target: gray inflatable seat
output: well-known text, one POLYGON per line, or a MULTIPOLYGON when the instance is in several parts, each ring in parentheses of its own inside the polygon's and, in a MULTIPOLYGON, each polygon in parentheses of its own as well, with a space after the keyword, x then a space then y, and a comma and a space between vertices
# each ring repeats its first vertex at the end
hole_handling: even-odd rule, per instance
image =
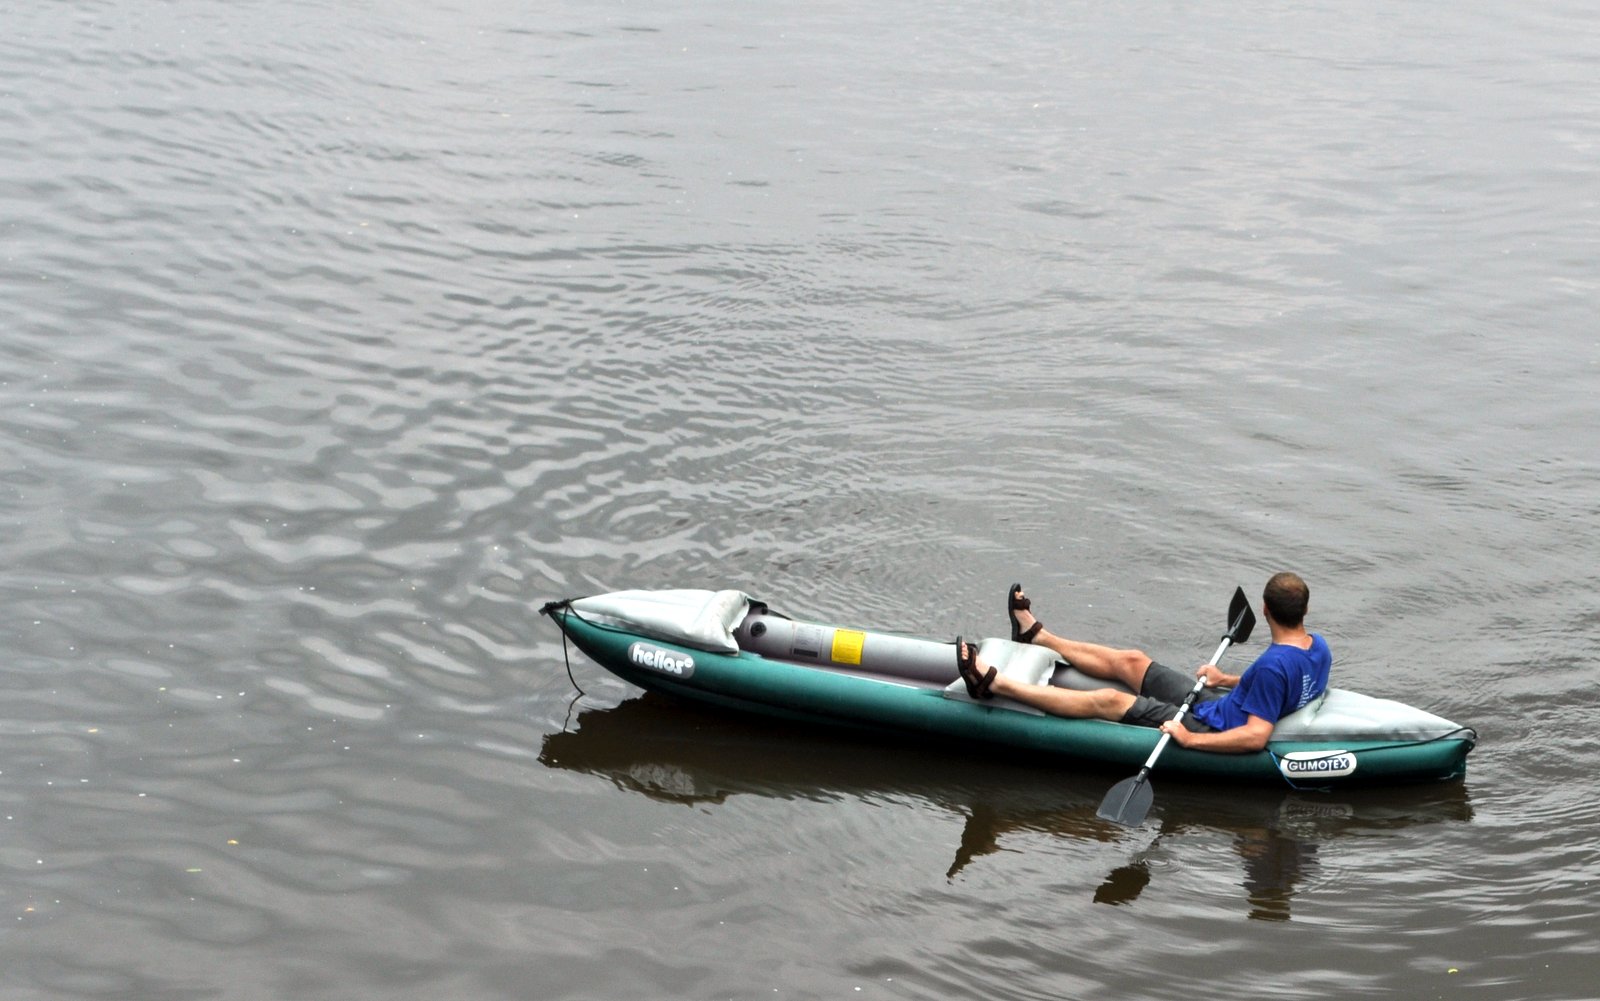
POLYGON ((1303 708, 1280 719, 1272 735, 1272 741, 1372 741, 1391 740, 1406 741, 1425 740, 1448 736, 1460 732, 1463 728, 1450 720, 1400 702, 1365 695, 1344 689, 1331 688, 1303 708))

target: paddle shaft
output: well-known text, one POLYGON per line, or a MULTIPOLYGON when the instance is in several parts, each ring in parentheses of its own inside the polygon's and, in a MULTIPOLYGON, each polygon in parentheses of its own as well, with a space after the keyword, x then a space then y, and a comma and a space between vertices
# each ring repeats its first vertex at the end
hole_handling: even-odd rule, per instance
MULTIPOLYGON (((1160 738, 1142 767, 1135 781, 1139 781, 1148 775, 1167 744, 1172 738, 1170 733, 1163 732, 1160 738)), ((1205 678, 1198 678, 1173 719, 1177 721, 1181 721, 1205 686, 1205 678)), ((1223 637, 1216 652, 1208 663, 1213 664, 1217 663, 1233 640, 1231 634, 1223 637)))
MULTIPOLYGON (((1170 739, 1170 735, 1163 733, 1143 766, 1136 775, 1117 783, 1107 794, 1097 811, 1097 816, 1125 826, 1137 826, 1142 823, 1153 800, 1153 792, 1149 777, 1154 765, 1170 739)), ((1229 627, 1210 663, 1216 664, 1229 645, 1246 641, 1253 630, 1255 619, 1242 588, 1237 587, 1229 611, 1229 627)), ((1203 676, 1198 678, 1173 719, 1180 722, 1206 684, 1203 676)))

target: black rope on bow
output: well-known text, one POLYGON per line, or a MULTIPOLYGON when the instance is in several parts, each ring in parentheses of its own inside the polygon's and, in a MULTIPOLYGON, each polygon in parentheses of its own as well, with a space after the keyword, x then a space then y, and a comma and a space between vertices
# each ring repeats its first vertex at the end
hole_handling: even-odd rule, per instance
MULTIPOLYGON (((586 697, 586 693, 576 681, 571 667, 568 646, 569 638, 564 627, 562 628, 563 652, 563 658, 570 685, 578 692, 578 698, 586 697)), ((554 618, 554 614, 557 610, 565 609, 565 614, 575 614, 571 608, 571 599, 546 602, 539 610, 539 613, 554 618)))
MULTIPOLYGON (((569 703, 562 729, 563 734, 570 732, 574 709, 586 694, 576 681, 570 662, 569 645, 569 638, 565 629, 558 623, 562 636, 563 659, 567 676, 572 687, 577 693, 569 703)), ((556 610, 564 609, 566 614, 574 614, 570 606, 570 599, 548 602, 539 609, 540 614, 549 616, 554 620, 556 610)))
POLYGON ((581 688, 576 681, 570 663, 570 658, 568 654, 568 637, 563 629, 562 635, 563 639, 563 654, 567 675, 572 686, 578 693, 579 698, 586 697, 586 693, 581 688))

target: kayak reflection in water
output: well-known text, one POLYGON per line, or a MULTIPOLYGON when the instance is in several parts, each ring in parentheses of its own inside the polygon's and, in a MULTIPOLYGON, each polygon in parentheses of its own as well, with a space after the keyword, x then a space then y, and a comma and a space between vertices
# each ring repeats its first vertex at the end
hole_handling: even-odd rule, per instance
POLYGON ((1272 633, 1272 644, 1240 675, 1228 675, 1213 664, 1200 665, 1193 677, 1204 679, 1207 687, 1196 702, 1187 725, 1175 718, 1195 682, 1178 671, 1154 661, 1145 652, 1074 640, 1049 632, 1031 612, 1031 600, 1014 584, 1007 599, 1013 641, 1045 646, 1086 675, 1122 686, 1083 691, 1029 683, 1005 676, 983 661, 974 646, 957 639, 957 666, 972 698, 989 698, 999 694, 1056 716, 1095 718, 1162 729, 1182 747, 1220 752, 1252 752, 1264 749, 1278 720, 1307 704, 1327 689, 1332 657, 1325 639, 1306 630, 1303 620, 1309 604, 1309 586, 1295 573, 1281 572, 1269 579, 1263 591, 1263 610, 1272 633))

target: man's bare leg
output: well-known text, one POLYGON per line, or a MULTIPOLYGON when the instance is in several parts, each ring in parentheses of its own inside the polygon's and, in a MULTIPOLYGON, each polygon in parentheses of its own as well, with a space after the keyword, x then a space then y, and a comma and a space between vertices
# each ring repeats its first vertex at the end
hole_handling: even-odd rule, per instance
MULTIPOLYGON (((1031 684, 1013 679, 998 673, 988 688, 990 694, 1004 696, 1052 715, 1076 718, 1098 718, 1116 722, 1121 720, 1134 703, 1134 696, 1114 689, 1102 689, 1083 691, 1031 684)), ((977 655, 975 649, 972 655, 979 678, 986 675, 991 666, 977 655)), ((970 645, 962 642, 959 646, 966 649, 970 645)), ((966 651, 958 648, 958 656, 966 651)))
MULTIPOLYGON (((1144 652, 1136 649, 1122 649, 1070 639, 1052 633, 1047 629, 1042 627, 1032 640, 1032 644, 1045 646, 1082 672, 1096 678, 1118 681, 1136 693, 1141 690, 1146 672, 1152 661, 1144 652)), ((1033 626, 1037 620, 1028 609, 1016 609, 1009 611, 1024 632, 1033 626)), ((1020 589, 1016 594, 1022 596, 1020 589)))

